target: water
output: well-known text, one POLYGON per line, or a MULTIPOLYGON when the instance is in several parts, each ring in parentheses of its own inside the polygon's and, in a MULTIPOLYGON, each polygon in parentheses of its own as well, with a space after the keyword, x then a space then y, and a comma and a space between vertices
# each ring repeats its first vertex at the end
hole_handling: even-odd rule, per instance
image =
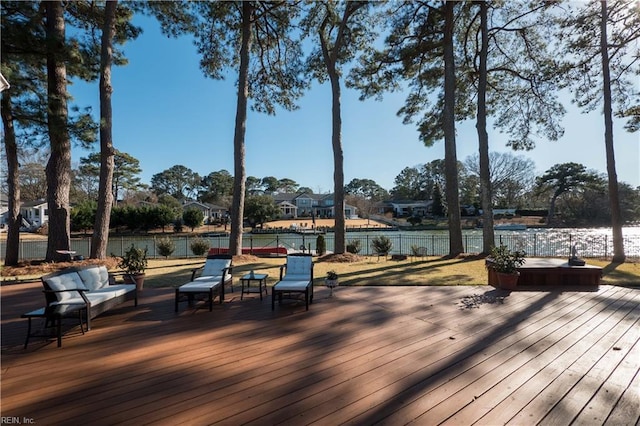
MULTIPOLYGON (((611 228, 582 228, 542 229, 516 231, 495 231, 496 244, 502 243, 513 249, 524 249, 529 257, 543 256, 570 257, 572 246, 576 246, 580 257, 597 257, 610 258, 613 253, 613 245, 611 228)), ((375 237, 383 235, 391 239, 393 246, 390 254, 412 254, 412 249, 420 248, 427 255, 441 256, 449 253, 448 231, 391 231, 347 232, 347 241, 360 240, 361 255, 372 255, 371 242, 375 237)), ((316 249, 317 235, 286 234, 244 234, 243 247, 285 247, 290 250, 316 249)), ((138 237, 110 237, 106 254, 120 256, 132 243, 141 248, 148 247, 150 258, 160 258, 156 246, 156 240, 168 235, 138 237)), ((640 260, 640 227, 624 227, 623 233, 626 254, 630 260, 640 260)), ((46 253, 46 241, 21 241, 20 260, 43 259, 46 253)), ((482 229, 463 230, 464 252, 469 253, 480 253, 482 246, 482 229)), ((172 236, 176 243, 176 250, 171 257, 195 257, 190 249, 191 236, 172 236)), ((79 255, 89 257, 90 238, 72 239, 71 248, 79 255)), ((206 237, 211 247, 228 247, 228 236, 206 237)), ((332 232, 324 235, 328 251, 334 251, 334 236, 332 232)), ((4 258, 5 246, 0 245, 0 255, 4 258)))

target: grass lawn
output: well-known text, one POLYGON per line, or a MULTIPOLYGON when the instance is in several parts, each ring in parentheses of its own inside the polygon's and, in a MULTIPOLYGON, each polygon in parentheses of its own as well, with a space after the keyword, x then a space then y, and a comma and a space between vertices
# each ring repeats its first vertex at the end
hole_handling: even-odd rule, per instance
MULTIPOLYGON (((314 268, 314 275, 316 279, 316 285, 322 285, 327 270, 335 270, 339 275, 340 285, 359 286, 394 285, 487 285, 487 273, 484 266, 484 259, 476 257, 465 257, 453 259, 445 259, 441 257, 413 258, 400 261, 372 257, 362 257, 360 261, 349 263, 340 263, 317 261, 314 268)), ((204 259, 186 259, 150 260, 146 272, 145 287, 170 287, 182 284, 190 280, 192 269, 202 265, 204 259)), ((602 284, 621 285, 640 285, 640 263, 612 264, 607 260, 587 259, 587 263, 604 268, 602 284)), ((244 256, 234 261, 233 275, 237 278, 252 270, 269 275, 268 284, 272 285, 279 278, 279 267, 285 263, 285 258, 258 258, 250 256, 244 256)), ((9 275, 4 270, 2 279, 7 283, 15 280, 36 279, 48 272, 32 269, 23 275, 18 268, 9 275)))
MULTIPOLYGON (((484 266, 484 259, 473 257, 450 259, 443 259, 442 257, 410 258, 404 261, 395 261, 374 257, 363 257, 361 261, 350 263, 316 262, 314 270, 317 285, 322 285, 327 270, 335 270, 339 275, 340 285, 359 286, 390 285, 487 285, 487 273, 484 266)), ((189 281, 192 269, 202 264, 202 261, 188 261, 184 260, 157 260, 150 262, 150 267, 147 271, 145 286, 156 287, 173 286, 189 281)), ((603 271, 602 284, 621 285, 640 285, 640 263, 627 263, 616 265, 604 260, 588 259, 587 263, 602 267, 603 271)), ((285 258, 259 258, 241 262, 234 261, 233 275, 237 278, 252 270, 269 275, 268 284, 273 284, 279 278, 279 266, 285 263, 285 258)))
MULTIPOLYGON (((440 257, 418 258, 410 258, 404 261, 395 261, 374 257, 363 257, 361 261, 350 263, 339 263, 317 262, 314 269, 317 284, 322 284, 322 280, 328 270, 334 270, 340 275, 340 285, 363 286, 382 285, 487 285, 487 275, 484 265, 484 260, 474 257, 451 259, 444 259, 440 257)), ((189 281, 192 269, 204 264, 202 260, 188 259, 170 259, 168 260, 150 260, 146 273, 145 286, 154 287, 170 287, 189 281)), ((589 259, 587 263, 604 267, 602 284, 625 285, 640 285, 640 263, 625 263, 617 266, 607 261, 589 259)), ((233 274, 237 278, 250 271, 269 274, 268 284, 273 284, 278 278, 280 265, 285 264, 285 258, 249 258, 234 262, 233 274)), ((4 277, 8 282, 14 279, 39 278, 40 274, 31 274, 24 276, 4 277)))

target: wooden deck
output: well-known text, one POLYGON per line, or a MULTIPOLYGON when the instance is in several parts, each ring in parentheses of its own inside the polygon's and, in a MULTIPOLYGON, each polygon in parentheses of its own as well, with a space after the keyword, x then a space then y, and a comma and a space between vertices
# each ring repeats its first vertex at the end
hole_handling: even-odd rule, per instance
POLYGON ((18 315, 38 307, 43 298, 38 284, 2 286, 2 340, 1 415, 42 425, 186 424, 389 425, 546 424, 550 425, 639 424, 640 412, 640 289, 603 286, 597 291, 523 291, 510 293, 487 287, 390 287, 338 288, 330 299, 326 288, 317 288, 315 302, 307 313, 303 304, 286 304, 272 312, 269 297, 261 302, 256 294, 241 300, 238 291, 212 310, 184 308, 174 314, 172 289, 145 289, 137 309, 130 302, 93 320, 91 332, 81 336, 77 328, 64 336, 62 349, 52 341, 34 340, 25 351, 22 347, 27 322, 18 315))

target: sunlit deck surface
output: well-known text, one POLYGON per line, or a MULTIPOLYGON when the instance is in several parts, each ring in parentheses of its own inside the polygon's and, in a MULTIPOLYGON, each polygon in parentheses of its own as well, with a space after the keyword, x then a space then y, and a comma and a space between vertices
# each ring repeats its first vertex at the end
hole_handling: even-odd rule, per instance
POLYGON ((271 312, 270 297, 261 302, 256 294, 241 300, 237 291, 212 311, 182 307, 174 314, 172 289, 145 289, 137 309, 130 302, 93 320, 93 330, 82 336, 77 328, 64 335, 62 349, 52 341, 34 339, 26 351, 22 347, 27 322, 18 315, 39 307, 44 298, 38 284, 2 286, 2 416, 32 419, 37 425, 189 424, 389 425, 482 424, 552 425, 637 424, 640 418, 640 289, 602 286, 596 291, 529 291, 506 292, 488 287, 398 287, 338 288, 331 299, 327 289, 317 286, 315 302, 306 313, 303 304, 287 303, 271 312))

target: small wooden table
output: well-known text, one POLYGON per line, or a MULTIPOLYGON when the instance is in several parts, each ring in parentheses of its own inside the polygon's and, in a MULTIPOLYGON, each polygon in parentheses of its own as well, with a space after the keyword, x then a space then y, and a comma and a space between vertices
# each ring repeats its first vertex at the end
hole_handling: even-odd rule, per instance
POLYGON ((241 277, 241 283, 242 287, 241 294, 241 300, 243 300, 243 294, 255 293, 255 291, 251 291, 251 281, 258 281, 258 291, 260 295, 260 300, 263 300, 262 293, 263 289, 266 295, 268 295, 267 285, 266 285, 268 274, 254 274, 250 273, 241 277), (246 285, 246 291, 245 288, 245 283, 246 285))

